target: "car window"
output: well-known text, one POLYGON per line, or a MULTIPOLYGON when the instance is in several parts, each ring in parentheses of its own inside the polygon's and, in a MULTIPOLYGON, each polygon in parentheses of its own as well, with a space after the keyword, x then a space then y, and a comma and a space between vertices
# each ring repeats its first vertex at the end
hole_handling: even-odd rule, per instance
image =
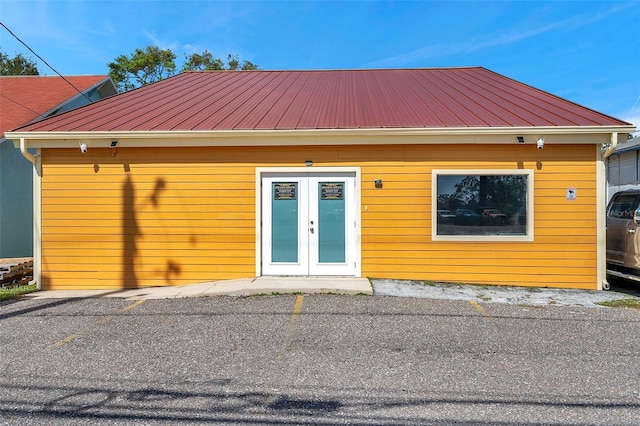
POLYGON ((633 219, 633 215, 634 211, 636 195, 621 195, 614 199, 609 209, 608 216, 612 218, 629 219, 633 219))

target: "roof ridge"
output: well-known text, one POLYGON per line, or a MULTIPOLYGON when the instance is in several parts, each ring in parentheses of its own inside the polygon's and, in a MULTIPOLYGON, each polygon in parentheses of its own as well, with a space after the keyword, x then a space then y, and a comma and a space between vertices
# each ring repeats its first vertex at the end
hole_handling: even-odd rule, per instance
MULTIPOLYGON (((234 71, 262 73, 275 72, 302 72, 300 73, 309 72, 365 72, 388 71, 414 71, 445 70, 468 69, 487 69, 481 66, 456 66, 448 67, 440 66, 438 67, 422 67, 400 68, 356 68, 334 69, 272 69, 242 70, 234 70, 234 71)), ((234 72, 230 70, 187 70, 178 74, 199 73, 207 73, 234 72)))

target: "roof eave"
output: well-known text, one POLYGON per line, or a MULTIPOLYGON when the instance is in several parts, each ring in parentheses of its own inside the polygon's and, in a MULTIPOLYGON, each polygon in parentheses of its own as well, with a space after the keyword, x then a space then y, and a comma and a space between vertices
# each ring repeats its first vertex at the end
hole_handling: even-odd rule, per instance
POLYGON ((109 146, 114 139, 131 147, 214 146, 275 145, 299 145, 319 144, 323 145, 344 144, 375 144, 390 143, 389 138, 403 137, 402 141, 394 140, 394 143, 442 144, 447 143, 474 144, 513 144, 515 136, 523 136, 526 143, 536 143, 537 138, 542 137, 546 138, 545 143, 608 143, 612 134, 617 133, 621 137, 634 131, 635 126, 550 126, 528 127, 470 127, 448 128, 370 128, 346 129, 215 130, 195 131, 77 131, 53 132, 24 132, 20 131, 6 132, 5 137, 14 141, 15 147, 19 146, 19 139, 24 138, 32 148, 64 148, 74 146, 83 141, 90 146, 103 147, 109 146))

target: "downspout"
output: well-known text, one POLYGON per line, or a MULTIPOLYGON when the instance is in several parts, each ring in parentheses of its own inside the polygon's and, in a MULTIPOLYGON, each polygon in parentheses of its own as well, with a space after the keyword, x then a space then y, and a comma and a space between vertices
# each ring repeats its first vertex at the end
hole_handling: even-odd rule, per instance
POLYGON ((602 154, 602 158, 603 160, 608 158, 613 152, 616 148, 617 147, 618 133, 614 131, 611 135, 611 143, 610 143, 602 154))
POLYGON ((27 148, 25 139, 24 138, 20 138, 20 150, 22 154, 28 161, 34 165, 34 167, 37 167, 37 159, 29 152, 27 148))
POLYGON ((20 150, 22 154, 33 166, 33 254, 34 259, 33 266, 33 279, 27 284, 31 285, 35 284, 37 289, 41 291, 41 237, 40 233, 41 215, 41 199, 40 195, 41 189, 41 167, 40 156, 35 156, 28 151, 26 140, 20 137, 20 150))
POLYGON ((598 260, 597 265, 599 280, 597 290, 610 290, 610 285, 606 276, 606 221, 605 214, 608 190, 606 175, 606 168, 604 162, 614 151, 617 147, 618 133, 614 131, 611 135, 611 142, 601 154, 602 159, 599 163, 599 172, 601 176, 600 180, 603 182, 603 187, 598 192, 597 211, 598 231, 598 260))

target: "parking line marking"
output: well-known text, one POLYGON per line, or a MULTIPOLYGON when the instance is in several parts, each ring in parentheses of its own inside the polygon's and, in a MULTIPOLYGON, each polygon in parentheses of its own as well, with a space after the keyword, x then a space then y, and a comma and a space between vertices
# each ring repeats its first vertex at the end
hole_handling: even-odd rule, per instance
POLYGON ((301 312, 304 299, 304 295, 297 295, 296 300, 292 314, 290 319, 290 323, 288 335, 285 343, 285 347, 286 351, 290 351, 292 343, 294 331, 294 327, 297 320, 301 312))
POLYGON ((300 295, 298 295, 295 303, 294 308, 291 319, 291 325, 294 325, 297 320, 298 317, 301 312, 302 305, 304 298, 304 296, 300 295))
POLYGON ((144 302, 146 300, 142 299, 141 299, 130 305, 125 307, 116 313, 118 314, 126 312, 138 306, 144 302))
POLYGON ((490 320, 493 320, 493 318, 481 307, 479 303, 473 300, 472 300, 468 302, 479 312, 486 318, 490 320))
POLYGON ((126 312, 138 306, 144 302, 144 300, 138 300, 138 301, 121 309, 114 314, 109 316, 102 320, 98 321, 92 325, 73 334, 55 343, 54 346, 59 348, 81 336, 87 332, 92 329, 106 324, 114 319, 116 315, 126 312))

